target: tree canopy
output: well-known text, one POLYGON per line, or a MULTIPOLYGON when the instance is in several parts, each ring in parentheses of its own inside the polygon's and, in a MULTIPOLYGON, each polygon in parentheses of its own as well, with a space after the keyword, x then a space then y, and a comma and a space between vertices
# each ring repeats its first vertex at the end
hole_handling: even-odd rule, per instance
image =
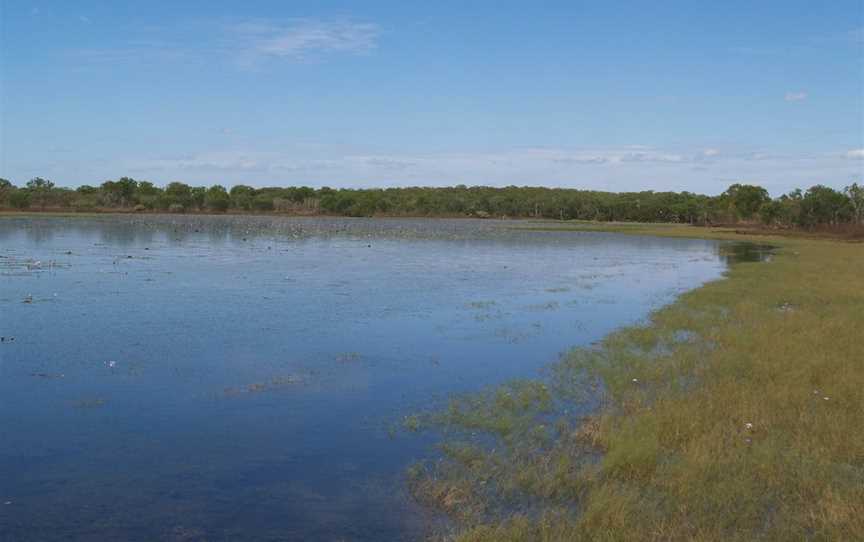
POLYGON ((103 182, 97 186, 83 184, 76 189, 56 187, 52 181, 37 176, 20 187, 5 179, 0 179, 0 207, 25 209, 35 204, 41 209, 164 211, 175 212, 272 212, 292 214, 318 214, 348 216, 449 216, 572 219, 606 221, 671 222, 699 224, 761 221, 767 225, 779 227, 810 227, 823 224, 864 223, 864 187, 855 182, 841 191, 818 184, 804 191, 796 190, 773 199, 764 187, 735 183, 717 197, 684 192, 662 192, 648 191, 616 193, 590 190, 517 186, 500 187, 477 186, 378 188, 361 189, 299 186, 257 188, 242 184, 227 188, 219 184, 197 187, 175 181, 162 188, 150 182, 126 177, 103 182))

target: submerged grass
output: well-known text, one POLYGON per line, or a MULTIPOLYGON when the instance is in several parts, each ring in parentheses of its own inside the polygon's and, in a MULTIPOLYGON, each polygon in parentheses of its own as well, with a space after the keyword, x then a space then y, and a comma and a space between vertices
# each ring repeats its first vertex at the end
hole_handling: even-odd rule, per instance
MULTIPOLYGON (((864 245, 839 241, 759 237, 779 248, 770 263, 738 263, 720 280, 683 295, 675 303, 652 314, 644 325, 621 329, 595 347, 575 350, 551 367, 543 380, 517 382, 454 399, 446 410, 416 418, 413 425, 444 429, 440 460, 412 467, 408 477, 416 499, 451 516, 455 529, 439 538, 461 542, 591 540, 864 540, 864 314, 864 245)), ((627 233, 746 240, 733 232, 669 226, 626 226, 627 233)))

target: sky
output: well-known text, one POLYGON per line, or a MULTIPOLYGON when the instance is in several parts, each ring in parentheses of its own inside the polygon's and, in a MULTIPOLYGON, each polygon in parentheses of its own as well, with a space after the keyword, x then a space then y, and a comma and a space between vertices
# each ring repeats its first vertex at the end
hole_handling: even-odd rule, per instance
POLYGON ((20 185, 37 175, 71 187, 128 176, 161 184, 176 181, 205 185, 372 187, 470 185, 536 185, 619 191, 670 190, 717 194, 734 182, 760 184, 774 195, 819 183, 838 188, 864 180, 864 4, 861 0, 785 1, 472 1, 164 1, 133 2, 0 0, 0 176, 20 185))

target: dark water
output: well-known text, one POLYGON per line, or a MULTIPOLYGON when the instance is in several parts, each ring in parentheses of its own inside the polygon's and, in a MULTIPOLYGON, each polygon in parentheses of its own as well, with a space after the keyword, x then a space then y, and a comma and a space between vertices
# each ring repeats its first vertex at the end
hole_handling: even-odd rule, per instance
POLYGON ((411 540, 425 533, 430 521, 406 498, 400 475, 408 464, 431 453, 428 437, 389 434, 404 415, 440 402, 448 393, 475 389, 514 377, 531 376, 571 346, 586 344, 672 300, 675 295, 723 274, 726 258, 714 242, 553 231, 513 231, 512 224, 484 221, 362 220, 296 220, 261 218, 111 217, 94 219, 0 219, 0 496, 0 540, 411 540))

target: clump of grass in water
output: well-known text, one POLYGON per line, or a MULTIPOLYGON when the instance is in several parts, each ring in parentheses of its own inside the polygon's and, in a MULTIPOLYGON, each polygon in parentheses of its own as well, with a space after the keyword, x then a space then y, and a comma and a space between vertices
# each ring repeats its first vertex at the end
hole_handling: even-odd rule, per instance
POLYGON ((297 384, 301 382, 300 378, 296 376, 275 376, 265 381, 253 383, 238 387, 226 387, 223 391, 223 395, 230 396, 258 393, 280 389, 288 386, 297 384))
POLYGON ((569 292, 571 289, 568 287, 551 287, 553 288, 548 288, 544 291, 551 293, 558 293, 569 292))
POLYGON ((531 305, 528 308, 531 310, 541 310, 539 311, 548 310, 557 310, 561 305, 556 301, 550 301, 548 302, 539 304, 531 305))
POLYGON ((335 358, 337 362, 342 363, 351 363, 359 361, 361 359, 361 355, 357 352, 347 352, 339 354, 335 358))
MULTIPOLYGON (((786 248, 769 264, 747 263, 732 267, 726 280, 714 282, 682 296, 676 303, 653 314, 646 325, 624 329, 608 337, 597 348, 577 350, 550 368, 543 381, 517 383, 454 399, 446 410, 422 416, 423 426, 442 430, 440 461, 415 465, 407 475, 416 500, 445 513, 454 521, 453 540, 478 542, 496 540, 781 540, 800 539, 847 540, 864 539, 864 432, 860 432, 864 346, 859 336, 864 320, 864 292, 860 282, 864 249, 855 244, 785 239, 777 243, 786 248), (603 403, 586 418, 572 415, 593 396, 603 403), (776 310, 792 298, 795 311, 776 310)), ((686 229, 663 228, 673 236, 686 229)))
POLYGON ((76 408, 83 409, 91 409, 98 408, 103 406, 107 403, 107 399, 97 398, 87 398, 83 399, 79 399, 72 402, 72 406, 76 408))

